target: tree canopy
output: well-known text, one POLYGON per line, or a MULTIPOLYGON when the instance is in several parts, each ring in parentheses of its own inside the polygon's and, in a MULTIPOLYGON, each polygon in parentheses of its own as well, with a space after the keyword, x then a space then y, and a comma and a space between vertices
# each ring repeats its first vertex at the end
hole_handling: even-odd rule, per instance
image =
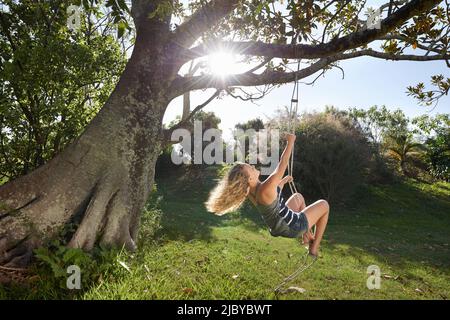
MULTIPOLYGON (((316 74, 321 75, 334 68, 342 69, 339 65, 339 61, 365 56, 388 60, 429 61, 440 60, 449 68, 449 47, 450 19, 448 1, 436 0, 425 1, 415 0, 387 1, 376 8, 369 7, 367 1, 337 0, 258 0, 199 0, 191 1, 169 0, 150 1, 140 0, 129 1, 121 0, 79 0, 72 2, 82 10, 82 21, 80 30, 68 30, 63 24, 71 17, 63 1, 56 0, 18 3, 10 0, 4 2, 8 9, 1 12, 5 52, 11 51, 8 34, 18 37, 24 33, 11 32, 18 13, 13 9, 21 7, 28 17, 22 19, 23 25, 40 26, 41 30, 60 30, 59 36, 62 41, 95 46, 95 39, 87 43, 79 35, 86 34, 93 35, 96 29, 102 30, 101 36, 115 28, 118 38, 132 46, 136 42, 135 34, 138 29, 162 34, 167 42, 164 49, 176 53, 167 57, 178 72, 169 89, 171 99, 191 91, 215 87, 218 91, 203 104, 194 109, 194 113, 224 92, 236 98, 251 100, 262 98, 272 87, 316 74), (204 63, 205 57, 217 51, 231 52, 242 57, 242 62, 248 62, 248 69, 241 73, 225 77, 210 73, 204 63), (257 96, 243 89, 249 86, 264 87, 257 96), (184 64, 191 64, 190 71, 184 75, 182 71, 184 64), (295 68, 299 58, 305 67, 299 70, 295 68), (95 26, 96 22, 103 27, 95 26)), ((406 90, 422 104, 430 105, 449 92, 450 78, 438 73, 432 77, 428 87, 423 82, 409 86, 406 90)), ((103 49, 107 51, 114 47, 114 43, 102 42, 103 49)), ((15 60, 11 56, 4 56, 4 62, 15 60)), ((76 54, 65 52, 65 56, 73 56, 77 59, 76 54)), ((185 114, 182 121, 187 122, 189 117, 185 114)))
MULTIPOLYGON (((180 1, 161 1, 155 12, 170 25, 171 38, 179 53, 177 57, 179 64, 198 62, 197 73, 179 74, 170 88, 174 97, 192 90, 211 88, 225 91, 233 97, 250 100, 263 97, 272 87, 316 74, 321 75, 333 68, 340 68, 339 61, 365 56, 380 59, 399 61, 442 61, 444 67, 449 67, 449 42, 450 24, 449 5, 448 1, 387 1, 375 9, 367 6, 367 1, 337 1, 333 0, 277 1, 273 0, 257 1, 188 1, 186 9, 180 1), (207 72, 200 63, 204 57, 218 51, 230 52, 242 56, 242 61, 250 63, 247 71, 227 77, 221 77, 207 72), (260 95, 251 94, 242 89, 248 86, 265 86, 260 95), (379 23, 375 26, 370 24, 375 14, 379 14, 379 23), (296 71, 298 58, 307 66, 296 71)), ((432 76, 428 89, 423 83, 413 84, 407 88, 408 94, 416 98, 420 104, 430 105, 449 92, 450 79, 442 74, 432 76)))
POLYGON ((102 28, 101 32, 95 30, 98 24, 83 24, 78 33, 71 33, 66 24, 66 16, 57 13, 66 11, 64 1, 22 2, 5 1, 8 5, 8 13, 0 13, 0 80, 2 84, 0 88, 0 165, 1 179, 5 177, 9 179, 25 174, 52 158, 69 142, 76 138, 105 102, 123 70, 126 60, 118 42, 102 28))

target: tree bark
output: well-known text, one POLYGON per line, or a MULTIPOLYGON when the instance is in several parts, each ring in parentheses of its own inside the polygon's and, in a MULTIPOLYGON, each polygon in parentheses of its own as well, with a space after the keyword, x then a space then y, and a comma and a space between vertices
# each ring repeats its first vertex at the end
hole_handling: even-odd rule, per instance
POLYGON ((150 192, 154 177, 155 164, 163 143, 162 122, 164 112, 171 98, 168 93, 169 82, 175 77, 177 66, 170 65, 170 52, 164 52, 164 32, 159 31, 157 37, 151 26, 140 26, 133 53, 116 87, 106 103, 80 136, 64 150, 47 163, 30 173, 0 187, 0 266, 26 266, 31 260, 33 249, 54 238, 70 225, 75 227, 66 240, 70 247, 91 250, 97 242, 106 246, 125 247, 131 250, 135 249, 141 211, 150 192))

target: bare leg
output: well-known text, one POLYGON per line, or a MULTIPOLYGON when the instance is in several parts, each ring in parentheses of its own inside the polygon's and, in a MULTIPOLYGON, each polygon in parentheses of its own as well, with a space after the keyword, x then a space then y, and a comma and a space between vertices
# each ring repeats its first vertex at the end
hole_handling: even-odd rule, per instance
POLYGON ((325 231, 328 220, 329 212, 329 204, 324 200, 319 200, 314 203, 310 205, 303 210, 307 218, 310 229, 314 225, 316 225, 316 231, 315 238, 310 245, 309 250, 311 254, 316 255, 318 254, 319 247, 325 231))
MULTIPOLYGON (((295 193, 287 200, 286 205, 291 209, 296 212, 300 212, 304 210, 306 207, 306 203, 304 197, 299 193, 295 193)), ((314 225, 309 225, 309 230, 308 230, 303 234, 299 240, 304 244, 312 244, 314 237, 313 233, 312 233, 311 229, 314 225)))
POLYGON ((286 201, 286 205, 291 209, 296 212, 299 212, 303 210, 306 206, 305 200, 303 196, 299 193, 295 193, 286 201))
MULTIPOLYGON (((291 209, 296 212, 299 212, 304 211, 302 210, 306 208, 306 203, 305 199, 301 193, 295 193, 286 201, 286 205, 287 205, 289 209, 291 209)), ((314 236, 311 231, 312 225, 309 225, 309 230, 305 232, 299 240, 305 244, 311 244, 314 239, 314 236)))

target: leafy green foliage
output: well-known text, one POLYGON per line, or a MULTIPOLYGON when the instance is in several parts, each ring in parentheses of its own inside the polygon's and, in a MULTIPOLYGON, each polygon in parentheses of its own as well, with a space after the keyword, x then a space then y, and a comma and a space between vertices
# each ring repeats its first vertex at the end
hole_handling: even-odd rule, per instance
POLYGON ((7 1, 9 8, 8 12, 1 12, 0 45, 0 80, 3 84, 0 88, 0 171, 3 177, 10 179, 25 174, 53 157, 68 143, 77 137, 107 99, 124 67, 126 59, 115 39, 109 35, 103 35, 95 25, 84 21, 77 32, 70 32, 67 27, 66 3, 62 1, 40 2, 19 2, 7 1))
MULTIPOLYGON (((202 146, 200 150, 202 154, 197 156, 201 159, 205 147, 212 142, 203 141, 201 137, 194 137, 194 126, 196 121, 200 121, 202 136, 209 129, 218 129, 219 125, 221 121, 219 117, 216 116, 214 112, 207 112, 200 110, 194 114, 184 126, 190 133, 191 143, 190 141, 191 150, 184 150, 181 147, 178 151, 180 156, 185 156, 192 164, 197 152, 195 144, 201 142, 202 146)), ((176 168, 171 159, 171 154, 174 147, 170 145, 165 148, 158 159, 157 166, 158 169, 165 171, 176 168)), ((178 116, 168 125, 169 129, 171 127, 180 121, 180 117, 178 116)), ((199 167, 205 167, 204 162, 199 167)))
POLYGON ((85 12, 95 12, 98 17, 101 16, 100 12, 100 8, 105 7, 109 12, 110 16, 112 20, 112 24, 116 26, 117 30, 117 38, 122 38, 126 30, 131 31, 132 27, 129 22, 129 18, 128 18, 131 13, 129 9, 125 0, 74 0, 72 4, 83 8, 85 12))
MULTIPOLYGON (((35 257, 40 261, 45 264, 49 267, 54 277, 58 279, 63 278, 62 280, 65 280, 67 276, 67 267, 71 265, 76 265, 82 268, 91 265, 92 259, 87 254, 80 249, 74 249, 68 248, 64 246, 57 246, 55 252, 51 252, 48 248, 42 247, 35 250, 35 257)), ((62 282, 60 287, 65 288, 65 282, 62 282)))
POLYGON ((448 180, 449 164, 449 144, 450 136, 449 131, 450 123, 448 114, 439 114, 434 117, 426 115, 408 119, 400 109, 390 111, 384 105, 380 108, 373 106, 367 110, 351 108, 347 111, 336 110, 332 108, 327 108, 326 112, 348 116, 354 120, 356 125, 362 129, 371 144, 374 151, 375 168, 379 168, 380 174, 389 177, 387 169, 383 163, 391 167, 394 162, 401 174, 407 174, 426 179, 437 179, 448 180))
POLYGON ((73 296, 80 294, 79 290, 69 290, 67 287, 67 279, 70 275, 67 270, 69 266, 74 265, 80 267, 81 285, 81 289, 85 290, 89 288, 94 284, 100 282, 104 279, 118 279, 126 273, 126 269, 120 268, 120 262, 128 260, 127 255, 124 251, 112 250, 100 247, 96 247, 91 253, 87 253, 80 249, 73 248, 69 248, 56 241, 49 246, 36 249, 35 252, 36 263, 32 266, 36 273, 42 286, 57 288, 61 291, 73 296))
POLYGON ((419 142, 414 139, 413 134, 409 132, 398 134, 386 135, 384 142, 387 153, 390 157, 398 161, 399 167, 403 174, 410 175, 410 173, 407 168, 408 163, 414 160, 418 160, 421 156, 425 150, 425 146, 419 142))
POLYGON ((157 184, 154 184, 152 192, 141 215, 141 222, 140 224, 138 244, 139 245, 146 243, 153 239, 154 236, 161 228, 162 211, 160 208, 160 204, 164 197, 158 193, 157 184))
POLYGON ((388 129, 390 124, 395 123, 398 117, 402 118, 402 114, 399 109, 393 113, 383 106, 379 109, 376 105, 366 110, 364 109, 350 108, 347 110, 339 110, 331 106, 326 106, 325 113, 330 114, 340 119, 340 121, 350 128, 354 127, 363 133, 370 147, 370 157, 367 175, 367 182, 375 184, 392 184, 396 178, 394 170, 395 164, 390 158, 385 155, 383 147, 383 137, 388 129))
POLYGON ((264 129, 264 125, 263 121, 259 118, 255 118, 257 119, 251 119, 244 123, 239 123, 235 125, 236 130, 237 129, 240 129, 245 131, 249 129, 252 129, 256 131, 264 129))
MULTIPOLYGON (((344 111, 339 111, 352 118, 355 122, 363 131, 371 143, 375 145, 381 144, 383 139, 387 132, 397 129, 397 124, 399 124, 402 130, 406 130, 407 121, 405 118, 404 114, 400 109, 393 112, 389 110, 384 105, 380 108, 377 106, 373 106, 367 110, 354 108, 350 108, 348 112, 344 111)), ((331 110, 327 110, 329 113, 331 110)))
POLYGON ((243 144, 243 150, 246 152, 242 155, 246 162, 249 160, 250 146, 250 140, 256 137, 252 137, 244 131, 250 130, 254 130, 254 134, 255 133, 266 128, 263 122, 260 118, 256 118, 243 123, 239 123, 235 125, 235 129, 233 133, 236 140, 243 144))
MULTIPOLYGON (((405 115, 401 110, 390 111, 384 105, 380 108, 373 106, 367 110, 352 108, 348 111, 339 111, 339 112, 350 116, 362 129, 378 154, 378 158, 387 156, 396 162, 396 164, 402 173, 409 171, 409 174, 417 175, 421 171, 427 171, 430 175, 436 179, 448 180, 449 165, 450 135, 449 131, 450 123, 448 114, 439 114, 434 117, 426 115, 416 117, 410 120, 405 115)), ((384 159, 384 163, 389 163, 390 159, 384 159)))
POLYGON ((429 164, 430 168, 430 173, 437 179, 445 181, 450 181, 450 134, 448 129, 446 133, 438 134, 436 138, 432 138, 427 141, 428 150, 427 155, 427 160, 429 164))
POLYGON ((418 127, 417 133, 418 132, 426 136, 425 140, 425 144, 427 148, 425 156, 426 161, 429 167, 429 171, 434 178, 449 181, 450 177, 450 114, 439 114, 433 117, 426 115, 415 118, 412 122, 414 124, 418 127))
POLYGON ((407 88, 409 96, 412 96, 418 100, 422 105, 429 106, 435 102, 437 103, 439 98, 445 95, 448 95, 450 88, 450 78, 446 78, 441 74, 439 75, 435 75, 431 77, 431 84, 436 90, 430 90, 426 91, 424 83, 420 83, 415 86, 408 86, 407 88))

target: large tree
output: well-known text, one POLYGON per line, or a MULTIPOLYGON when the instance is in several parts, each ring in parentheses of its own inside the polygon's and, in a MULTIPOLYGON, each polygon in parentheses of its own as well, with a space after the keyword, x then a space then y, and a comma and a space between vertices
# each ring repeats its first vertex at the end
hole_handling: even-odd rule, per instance
MULTIPOLYGON (((235 87, 276 85, 304 78, 337 66, 338 61, 364 56, 393 60, 430 61, 437 60, 448 61, 450 55, 448 42, 449 26, 448 1, 436 0, 389 1, 380 8, 383 18, 379 26, 370 29, 360 17, 367 1, 307 0, 303 1, 201 0, 190 2, 191 15, 185 17, 177 0, 132 0, 130 13, 136 32, 133 52, 115 88, 102 108, 85 129, 82 134, 52 159, 32 172, 0 187, 0 265, 23 265, 29 262, 33 249, 43 244, 46 239, 54 237, 65 225, 72 224, 76 227, 68 242, 69 246, 88 250, 98 243, 135 249, 141 211, 153 185, 155 162, 162 148, 169 140, 171 129, 182 127, 189 116, 169 130, 162 126, 163 116, 170 101, 188 91, 217 88, 215 95, 193 110, 193 114, 222 91, 236 96, 235 87), (218 48, 224 48, 246 57, 249 62, 260 61, 257 65, 243 73, 228 77, 202 73, 181 75, 180 68, 193 60, 197 61, 218 48), (297 71, 289 71, 292 60, 301 59, 309 65, 297 71), (182 23, 171 23, 174 15, 184 18, 182 23), (369 43, 381 47, 379 51, 368 47, 369 43)), ((123 0, 107 1, 116 14, 119 32, 123 32, 124 22, 120 13, 128 11, 123 0)), ((439 78, 440 89, 448 91, 445 78, 439 78)), ((2 10, 1 14, 7 21, 8 13, 2 10)), ((88 5, 99 1, 82 1, 88 5)), ((420 95, 424 88, 419 88, 416 94, 420 95)))

